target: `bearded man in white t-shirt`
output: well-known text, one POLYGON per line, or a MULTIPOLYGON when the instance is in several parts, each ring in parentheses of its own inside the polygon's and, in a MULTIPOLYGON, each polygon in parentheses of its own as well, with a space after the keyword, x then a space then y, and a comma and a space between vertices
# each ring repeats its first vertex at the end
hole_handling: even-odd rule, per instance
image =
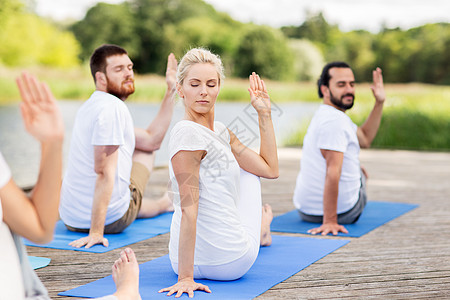
POLYGON ((373 82, 371 89, 375 99, 375 104, 365 123, 359 128, 344 112, 353 107, 355 96, 355 80, 354 75, 349 65, 343 62, 332 62, 325 66, 318 81, 318 93, 323 102, 312 119, 304 139, 301 163, 293 199, 294 204, 303 220, 323 224, 319 227, 311 229, 308 233, 326 235, 330 233, 337 236, 338 232, 348 233, 345 227, 339 224, 350 224, 357 221, 367 202, 365 187, 366 173, 360 166, 359 157, 360 147, 369 148, 377 133, 381 119, 385 95, 382 74, 380 67, 373 71, 373 82))
POLYGON ((115 45, 103 45, 95 50, 90 59, 90 66, 96 89, 89 99, 78 110, 74 124, 66 173, 63 180, 59 212, 62 220, 69 230, 88 233, 86 237, 73 241, 69 245, 79 248, 84 246, 88 248, 96 244, 103 244, 106 248, 109 243, 103 234, 121 232, 137 218, 148 218, 173 209, 172 203, 167 194, 155 201, 143 199, 144 190, 153 167, 154 153, 160 146, 170 124, 173 112, 176 81, 177 62, 173 54, 169 54, 166 75, 167 90, 157 116, 146 129, 135 128, 129 111, 124 102, 134 91, 134 81, 133 64, 125 49, 115 45))

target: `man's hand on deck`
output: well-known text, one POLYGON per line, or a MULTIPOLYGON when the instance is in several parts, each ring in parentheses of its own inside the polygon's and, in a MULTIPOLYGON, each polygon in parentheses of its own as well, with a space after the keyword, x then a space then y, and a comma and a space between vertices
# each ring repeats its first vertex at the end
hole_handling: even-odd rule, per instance
POLYGON ((339 232, 348 233, 348 232, 345 227, 336 223, 324 223, 319 227, 308 230, 308 233, 314 234, 318 234, 321 233, 322 235, 326 235, 330 233, 334 234, 332 235, 337 235, 339 232))
POLYGON ((71 242, 69 245, 78 248, 85 246, 85 248, 89 248, 97 244, 101 244, 106 247, 110 246, 108 241, 103 235, 94 233, 90 233, 87 237, 84 237, 77 240, 71 242))

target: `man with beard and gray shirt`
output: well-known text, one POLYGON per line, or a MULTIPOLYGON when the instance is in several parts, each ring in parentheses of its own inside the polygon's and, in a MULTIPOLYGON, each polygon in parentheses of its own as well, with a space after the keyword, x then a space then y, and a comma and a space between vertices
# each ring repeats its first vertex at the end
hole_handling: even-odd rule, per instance
POLYGON ((357 221, 367 202, 367 198, 365 189, 366 173, 360 166, 359 157, 360 148, 369 148, 377 133, 380 124, 385 96, 382 73, 380 67, 373 71, 373 82, 371 89, 375 99, 375 104, 365 123, 359 127, 344 113, 353 107, 355 95, 355 77, 349 65, 343 62, 332 62, 325 66, 318 81, 318 94, 324 101, 312 119, 304 139, 300 169, 293 198, 293 202, 303 221, 323 224, 319 227, 311 229, 308 233, 326 235, 330 233, 337 236, 338 232, 348 233, 345 227, 339 224, 350 224, 357 221))

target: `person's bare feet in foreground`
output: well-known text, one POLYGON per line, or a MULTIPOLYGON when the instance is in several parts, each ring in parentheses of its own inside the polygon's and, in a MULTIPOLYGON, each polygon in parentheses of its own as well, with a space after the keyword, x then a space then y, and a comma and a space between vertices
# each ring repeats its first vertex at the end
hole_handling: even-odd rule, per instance
POLYGON ((272 239, 270 229, 270 225, 273 219, 273 215, 271 207, 269 204, 265 204, 262 208, 261 232, 260 246, 270 246, 272 242, 272 239))
POLYGON ((120 300, 141 300, 139 292, 139 268, 136 257, 132 249, 127 248, 121 252, 119 259, 116 260, 112 267, 112 276, 116 286, 116 292, 114 295, 120 300))

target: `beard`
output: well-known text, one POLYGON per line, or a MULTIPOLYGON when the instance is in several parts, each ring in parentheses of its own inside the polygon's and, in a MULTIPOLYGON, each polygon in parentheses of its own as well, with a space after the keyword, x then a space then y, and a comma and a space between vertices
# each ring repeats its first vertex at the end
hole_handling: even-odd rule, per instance
POLYGON ((134 83, 134 79, 132 78, 128 78, 121 82, 120 86, 111 81, 110 81, 107 76, 107 84, 106 89, 107 93, 111 94, 115 96, 124 101, 128 98, 128 96, 134 93, 135 89, 134 83), (132 81, 132 84, 128 83, 124 83, 128 81, 132 81))
POLYGON ((331 92, 331 89, 330 92, 330 101, 339 108, 344 109, 342 110, 347 110, 353 107, 354 103, 354 98, 355 100, 354 94, 349 93, 341 96, 340 99, 334 96, 331 92), (352 97, 352 102, 348 104, 344 104, 343 102, 343 98, 348 96, 352 97))

